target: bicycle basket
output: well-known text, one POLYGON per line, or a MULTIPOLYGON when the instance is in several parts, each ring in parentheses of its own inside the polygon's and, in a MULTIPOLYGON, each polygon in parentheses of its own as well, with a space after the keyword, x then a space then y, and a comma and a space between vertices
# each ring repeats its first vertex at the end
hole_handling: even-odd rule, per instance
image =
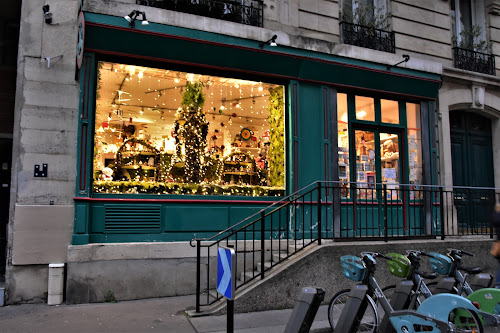
POLYGON ((411 263, 407 257, 401 254, 397 253, 389 253, 385 255, 393 259, 392 260, 388 260, 387 262, 390 273, 398 277, 405 278, 409 275, 411 267, 411 263))
POLYGON ((366 273, 366 269, 360 258, 355 256, 350 255, 346 255, 341 257, 341 264, 345 277, 354 281, 362 281, 366 273))
POLYGON ((432 252, 428 253, 431 257, 429 259, 431 266, 432 270, 438 274, 447 275, 451 272, 452 266, 452 259, 447 256, 438 253, 432 252))

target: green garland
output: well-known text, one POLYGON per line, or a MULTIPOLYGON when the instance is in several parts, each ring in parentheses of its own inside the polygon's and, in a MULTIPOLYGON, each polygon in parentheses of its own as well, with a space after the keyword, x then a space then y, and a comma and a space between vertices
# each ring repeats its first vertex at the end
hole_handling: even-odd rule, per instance
POLYGON ((94 193, 123 194, 173 194, 196 195, 221 195, 252 196, 256 197, 261 196, 284 196, 284 188, 260 186, 238 185, 195 184, 155 182, 128 181, 94 181, 94 193))
POLYGON ((285 160, 284 149, 285 145, 284 128, 284 110, 283 89, 281 86, 269 89, 270 94, 269 101, 270 101, 268 122, 270 127, 270 146, 268 154, 269 167, 270 171, 270 185, 273 186, 280 187, 284 186, 285 178, 285 160))

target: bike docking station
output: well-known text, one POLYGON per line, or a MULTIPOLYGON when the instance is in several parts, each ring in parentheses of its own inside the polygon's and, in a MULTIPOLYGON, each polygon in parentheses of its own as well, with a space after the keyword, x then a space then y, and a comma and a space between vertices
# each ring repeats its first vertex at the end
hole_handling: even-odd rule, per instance
POLYGON ((217 291, 227 299, 227 333, 234 333, 234 305, 236 277, 235 256, 235 251, 233 248, 225 247, 218 247, 218 254, 217 277, 217 291))
POLYGON ((284 331, 284 333, 305 333, 309 332, 319 307, 325 296, 325 292, 322 288, 314 287, 304 287, 291 314, 290 318, 284 331))

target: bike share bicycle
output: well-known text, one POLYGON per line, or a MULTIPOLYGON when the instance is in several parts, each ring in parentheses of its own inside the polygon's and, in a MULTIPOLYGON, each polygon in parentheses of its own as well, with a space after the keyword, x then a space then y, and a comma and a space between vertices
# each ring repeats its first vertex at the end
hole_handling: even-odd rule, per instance
POLYGON ((481 274, 481 269, 477 267, 466 267, 462 265, 462 255, 475 256, 463 250, 455 249, 450 249, 447 256, 433 252, 428 254, 433 257, 430 260, 433 271, 454 279, 453 292, 459 295, 463 295, 473 302, 477 302, 481 310, 496 315, 500 315, 500 289, 492 288, 488 288, 493 279, 490 275, 485 274, 481 274), (471 282, 472 286, 466 280, 469 274, 474 275, 473 281, 471 282), (461 274, 463 270, 466 274, 461 274))
MULTIPOLYGON (((443 272, 433 267, 435 272, 427 273, 420 270, 420 265, 421 256, 428 256, 434 264, 437 260, 433 255, 417 250, 407 250, 407 255, 404 256, 398 253, 389 253, 386 255, 394 259, 388 262, 390 272, 396 270, 403 273, 396 276, 405 277, 406 275, 407 280, 413 281, 413 287, 409 298, 405 299, 405 303, 396 303, 392 298, 397 285, 391 285, 383 288, 384 294, 387 298, 391 299, 391 305, 394 310, 405 309, 417 309, 423 301, 434 294, 443 293, 449 293, 453 290, 455 283, 455 279, 450 277, 446 277, 437 282, 434 281, 427 283, 423 279, 435 279, 437 275, 436 271, 443 272), (431 292, 429 287, 433 287, 431 292)), ((453 322, 458 331, 473 331, 475 327, 474 320, 471 320, 472 316, 469 311, 461 310, 450 313, 449 320, 453 322)), ((384 318, 379 325, 379 333, 392 332, 392 328, 389 323, 388 318, 384 318)), ((497 321, 492 321, 490 324, 494 325, 497 321)))
MULTIPOLYGON (((425 300, 417 310, 394 310, 383 293, 374 276, 376 264, 375 257, 391 260, 393 259, 380 253, 372 253, 364 252, 361 258, 354 256, 345 256, 341 257, 342 268, 345 276, 353 281, 361 281, 361 284, 355 285, 344 303, 337 303, 338 295, 333 297, 328 310, 329 319, 333 330, 341 333, 352 332, 375 332, 379 320, 377 308, 372 297, 375 296, 382 307, 391 324, 398 333, 433 332, 457 332, 455 325, 448 320, 450 313, 458 309, 469 310, 474 323, 474 330, 468 332, 482 332, 482 325, 477 313, 479 310, 468 300, 458 295, 446 294, 435 295, 425 300), (374 313, 371 317, 366 315, 367 309, 374 313), (338 319, 333 317, 340 311, 338 319)), ((394 297, 409 298, 413 284, 413 281, 402 281, 397 287, 394 297)))

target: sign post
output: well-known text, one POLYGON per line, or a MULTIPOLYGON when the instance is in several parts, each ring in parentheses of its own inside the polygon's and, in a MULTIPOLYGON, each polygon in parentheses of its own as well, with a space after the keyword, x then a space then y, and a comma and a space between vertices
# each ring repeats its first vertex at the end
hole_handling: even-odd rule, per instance
POLYGON ((219 247, 218 249, 217 290, 220 294, 227 298, 227 333, 234 333, 234 308, 235 288, 236 280, 235 253, 234 249, 225 247, 219 247))

